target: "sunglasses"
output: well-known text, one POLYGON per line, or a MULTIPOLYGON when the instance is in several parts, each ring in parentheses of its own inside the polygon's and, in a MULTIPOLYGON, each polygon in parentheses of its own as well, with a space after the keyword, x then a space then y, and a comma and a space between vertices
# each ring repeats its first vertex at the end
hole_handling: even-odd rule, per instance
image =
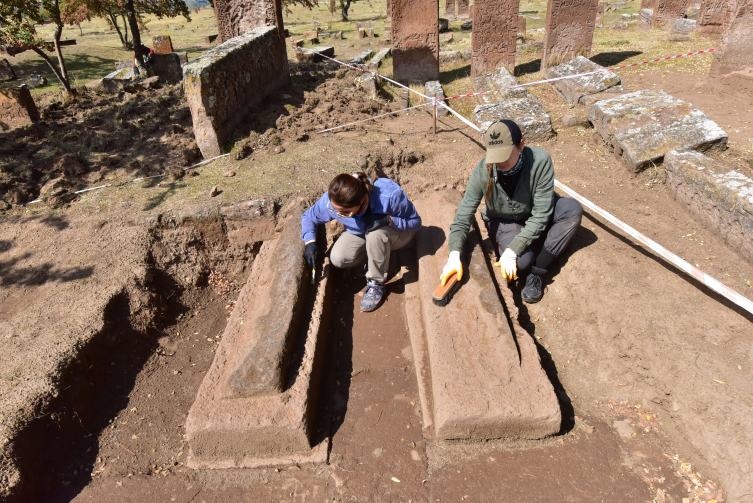
POLYGON ((332 208, 331 202, 328 202, 328 207, 327 207, 330 212, 335 213, 338 217, 345 218, 350 218, 361 213, 363 209, 364 205, 368 203, 368 195, 365 200, 359 205, 357 209, 354 210, 347 213, 343 213, 339 210, 336 210, 333 206, 332 208))

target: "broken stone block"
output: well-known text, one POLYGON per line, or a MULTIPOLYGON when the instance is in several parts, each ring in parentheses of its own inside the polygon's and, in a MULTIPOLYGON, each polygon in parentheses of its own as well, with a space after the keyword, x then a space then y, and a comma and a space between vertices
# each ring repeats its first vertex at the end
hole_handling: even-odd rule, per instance
POLYGON ((8 59, 2 59, 0 62, 0 81, 7 81, 14 80, 17 78, 15 73, 13 69, 7 60, 8 59))
POLYGON ((214 43, 217 39, 218 38, 218 34, 213 34, 205 37, 205 43, 210 44, 214 43))
POLYGON ((653 16, 653 9, 641 9, 639 13, 639 18, 637 28, 641 31, 645 31, 650 29, 652 24, 653 16))
POLYGON ((316 46, 309 49, 319 54, 316 54, 308 51, 298 50, 295 51, 296 57, 299 62, 312 63, 319 62, 324 59, 321 55, 325 56, 334 57, 335 51, 333 46, 316 46))
POLYGON ((520 128, 524 139, 528 142, 546 141, 554 135, 550 117, 546 112, 542 104, 534 97, 529 94, 523 98, 503 100, 497 104, 476 106, 473 112, 472 121, 481 129, 482 133, 494 122, 504 119, 513 120, 520 128))
POLYGON ((205 158, 213 157, 221 154, 223 146, 235 127, 244 117, 250 108, 263 100, 272 92, 288 83, 288 65, 284 40, 279 35, 276 27, 261 27, 249 31, 205 52, 202 56, 188 64, 183 68, 185 96, 192 114, 194 132, 198 146, 205 158))
POLYGON ((366 31, 362 28, 358 28, 358 37, 359 39, 363 39, 366 38, 366 31))
POLYGON ((465 31, 469 31, 472 30, 472 19, 461 24, 461 30, 465 31))
POLYGON ((454 37, 452 32, 447 32, 449 33, 444 33, 440 35, 440 39, 441 43, 449 43, 453 41, 454 37))
POLYGON ((322 366, 322 353, 327 331, 328 302, 331 298, 331 267, 326 259, 316 290, 313 308, 304 308, 305 289, 310 287, 302 259, 303 245, 300 239, 300 211, 290 219, 279 239, 264 242, 253 264, 252 273, 240 293, 228 322, 211 367, 201 385, 186 421, 186 434, 190 448, 188 466, 195 468, 247 468, 326 461, 328 442, 326 435, 315 435, 314 424, 318 404, 322 366), (288 371, 280 358, 297 343, 301 353, 288 371))
POLYGON ((587 96, 597 94, 605 91, 614 92, 623 92, 620 77, 616 74, 582 56, 579 56, 572 61, 547 69, 546 74, 547 78, 554 78, 602 70, 606 71, 581 77, 552 82, 552 86, 561 97, 572 104, 583 104, 582 99, 587 96))
POLYGON ((439 19, 439 33, 443 33, 448 31, 449 29, 449 23, 448 19, 440 18, 439 19))
POLYGON ((672 26, 671 31, 677 34, 690 34, 696 31, 697 24, 696 20, 686 19, 677 19, 672 26))
POLYGON ((4 131, 31 124, 40 118, 38 110, 33 100, 29 89, 25 87, 17 87, 19 88, 0 89, 0 131, 4 131))
POLYGON ((631 21, 631 15, 629 14, 622 14, 621 16, 621 20, 625 22, 627 22, 631 21))
POLYGON ((548 68, 571 60, 579 55, 589 57, 592 45, 596 14, 598 7, 598 0, 547 0, 547 14, 545 20, 545 32, 544 36, 541 69, 544 73, 548 68))
POLYGON ((440 65, 458 62, 463 60, 463 56, 461 52, 456 50, 451 51, 440 51, 439 55, 439 59, 440 65))
POLYGON ((638 172, 653 164, 660 164, 669 150, 695 150, 699 151, 722 150, 726 147, 728 136, 721 128, 693 106, 659 90, 643 90, 593 104, 588 112, 588 119, 605 142, 631 171, 638 172))
POLYGON ((439 4, 438 0, 391 0, 393 77, 397 82, 422 84, 430 80, 437 80, 439 76, 439 23, 438 18, 439 4))
POLYGON ((374 50, 371 49, 367 49, 351 60, 349 63, 358 65, 366 63, 374 54, 374 50))
POLYGON ((501 90, 500 91, 482 94, 477 97, 481 105, 496 104, 504 100, 524 98, 530 95, 525 87, 518 87, 514 89, 503 90, 505 88, 517 86, 520 84, 509 71, 504 68, 500 68, 491 73, 475 77, 472 80, 473 88, 475 92, 480 92, 494 90, 501 90))
POLYGON ((627 30, 629 29, 629 25, 626 23, 613 23, 610 28, 614 30, 627 30))
POLYGON ((419 388, 425 428, 433 428, 436 439, 544 438, 560 430, 561 414, 556 394, 542 367, 534 341, 518 326, 514 333, 488 268, 487 260, 480 246, 477 232, 470 232, 462 257, 464 268, 468 274, 448 305, 440 308, 431 301, 448 249, 445 231, 452 224, 461 196, 458 191, 452 189, 429 193, 428 199, 413 201, 424 222, 416 237, 418 274, 414 281, 406 281, 405 308, 419 388))
POLYGON ((753 180, 728 166, 697 152, 687 152, 669 151, 666 156, 663 165, 667 175, 667 186, 674 194, 676 199, 686 204, 691 212, 705 222, 708 229, 713 229, 729 247, 737 251, 749 261, 753 262, 753 180))
POLYGON ((381 63, 387 55, 388 56, 391 52, 391 48, 383 48, 371 59, 366 68, 371 71, 377 71, 381 63))
POLYGON ((155 54, 168 54, 173 52, 173 48, 170 36, 161 35, 153 37, 153 50, 155 54))
POLYGON ((356 86, 364 91, 364 92, 370 99, 375 100, 379 97, 379 93, 381 86, 380 79, 372 72, 368 72, 356 78, 356 86))
MULTIPOLYGON (((434 98, 435 97, 439 100, 443 100, 445 97, 443 90, 439 81, 430 81, 425 84, 425 90, 424 94, 430 98, 434 98)), ((444 117, 449 113, 447 109, 441 106, 437 106, 437 117, 444 117)), ((433 105, 426 108, 433 114, 433 105)), ((433 103, 433 100, 427 99, 424 101, 427 103, 433 103)))
POLYGON ((166 82, 172 84, 174 84, 182 81, 183 75, 179 54, 175 53, 171 53, 167 54, 154 54, 152 58, 152 62, 155 74, 166 82))

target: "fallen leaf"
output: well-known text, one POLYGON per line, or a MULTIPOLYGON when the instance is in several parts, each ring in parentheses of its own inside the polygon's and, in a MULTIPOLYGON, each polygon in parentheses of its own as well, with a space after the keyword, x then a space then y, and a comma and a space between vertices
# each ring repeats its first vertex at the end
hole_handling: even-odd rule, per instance
POLYGON ((726 384, 726 382, 719 380, 715 379, 711 379, 714 381, 720 384, 726 384))
POLYGON ((399 484, 400 480, 398 478, 394 477, 392 477, 391 480, 395 482, 398 482, 399 484))

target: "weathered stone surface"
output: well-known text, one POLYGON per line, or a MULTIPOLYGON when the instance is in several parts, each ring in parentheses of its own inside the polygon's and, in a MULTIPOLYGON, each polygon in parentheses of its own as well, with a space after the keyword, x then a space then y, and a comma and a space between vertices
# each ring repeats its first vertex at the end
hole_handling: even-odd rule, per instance
POLYGON ((689 0, 659 0, 653 13, 651 28, 661 28, 670 23, 674 23, 676 19, 684 18, 685 12, 688 6, 689 0))
POLYGON ((604 23, 604 15, 606 3, 604 2, 599 2, 597 8, 596 16, 594 22, 596 27, 597 26, 602 26, 604 23))
POLYGON ((381 88, 381 79, 372 72, 367 72, 356 78, 355 82, 357 87, 363 90, 364 92, 370 99, 375 100, 379 97, 379 93, 381 88))
POLYGON ((449 23, 448 19, 444 18, 439 18, 438 23, 439 21, 439 32, 442 33, 447 32, 449 29, 449 23))
POLYGON ((467 19, 470 15, 470 11, 469 0, 457 0, 457 19, 467 19))
MULTIPOLYGON (((439 101, 445 98, 445 96, 442 87, 439 81, 430 81, 425 84, 425 90, 424 94, 430 98, 436 97, 439 101)), ((439 106, 437 108, 437 117, 444 117, 449 113, 446 108, 439 106)), ((430 99, 425 99, 426 103, 431 103, 434 101, 430 99)), ((426 109, 431 111, 434 107, 428 107, 426 109)))
POLYGON ((701 5, 697 18, 698 33, 720 33, 723 25, 727 4, 727 0, 704 0, 701 5))
POLYGON ((371 71, 377 71, 384 58, 388 56, 391 52, 391 48, 383 48, 370 60, 366 68, 371 71))
POLYGON ((753 180, 723 164, 697 152, 683 152, 671 151, 665 157, 664 166, 667 176, 667 185, 674 194, 677 200, 686 203, 690 211, 706 223, 706 228, 711 229, 723 238, 726 244, 738 252, 749 261, 753 262, 753 180))
POLYGON ((364 28, 358 28, 357 31, 358 37, 359 39, 363 39, 366 38, 366 32, 364 28))
POLYGON ((350 61, 350 63, 355 64, 363 64, 367 62, 374 54, 374 50, 370 49, 367 49, 350 61))
POLYGON ((233 246, 244 247, 251 243, 269 240, 274 237, 276 225, 275 218, 275 205, 273 200, 257 199, 223 206, 218 211, 227 229, 227 238, 233 246))
POLYGON ((547 11, 541 69, 545 72, 548 67, 555 66, 579 56, 590 57, 598 0, 547 0, 547 11))
POLYGON ((499 68, 505 68, 510 71, 514 70, 518 21, 519 0, 479 0, 474 3, 474 18, 472 24, 472 55, 471 73, 472 77, 492 72, 499 68))
POLYGON ((431 296, 448 252, 446 234, 462 196, 455 190, 432 192, 429 199, 414 202, 424 221, 424 225, 417 235, 418 280, 406 284, 406 313, 414 354, 426 355, 426 360, 415 358, 417 376, 423 385, 419 386, 426 427, 432 425, 437 439, 541 438, 555 433, 560 429, 561 414, 554 390, 542 368, 535 345, 530 336, 522 330, 512 332, 475 231, 469 235, 463 260, 467 276, 447 306, 439 307, 433 304, 431 296))
POLYGON ((671 29, 672 33, 681 34, 690 34, 696 32, 697 23, 695 20, 687 19, 677 19, 673 24, 671 29))
MULTIPOLYGON (((475 92, 480 92, 492 90, 498 90, 519 85, 519 83, 510 72, 503 67, 491 73, 474 77, 472 79, 473 88, 475 92)), ((496 92, 482 94, 477 97, 481 105, 491 105, 507 100, 527 97, 529 94, 526 88, 518 87, 518 88, 496 92)))
MULTIPOLYGON (((597 94, 605 91, 614 92, 623 92, 619 75, 609 70, 598 73, 581 77, 553 82, 552 86, 559 95, 571 104, 583 104, 582 99, 587 96, 597 94)), ((581 56, 579 56, 573 60, 548 69, 546 73, 547 78, 554 78, 607 69, 581 56)))
POLYGON ((287 225, 277 243, 274 254, 276 263, 272 265, 274 274, 269 294, 274 301, 270 305, 268 311, 255 320, 248 320, 249 327, 256 335, 255 343, 250 351, 245 351, 244 359, 237 366, 229 377, 229 383, 233 396, 246 397, 278 393, 282 392, 294 341, 294 335, 300 320, 301 300, 309 281, 303 281, 303 244, 299 237, 301 225, 287 225))
POLYGON ((753 6, 741 0, 736 3, 733 1, 729 3, 721 36, 717 50, 713 53, 709 81, 714 89, 740 98, 749 102, 751 93, 750 80, 750 70, 753 66, 753 22, 753 6))
POLYGON ((454 63, 463 60, 463 54, 459 51, 456 50, 452 51, 440 51, 439 56, 440 65, 445 64, 454 63))
POLYGON ((456 4, 455 0, 446 0, 445 7, 445 18, 449 20, 456 20, 456 4))
POLYGON ((689 19, 695 19, 697 20, 698 15, 700 11, 700 7, 694 7, 696 6, 692 7, 689 7, 686 11, 686 18, 689 19))
POLYGON ((461 24, 461 30, 468 31, 472 30, 472 19, 461 24))
POLYGON ((439 76, 439 63, 438 0, 392 0, 392 41, 393 75, 396 80, 406 83, 423 83, 429 80, 437 80, 439 76))
POLYGON ((15 80, 17 77, 14 70, 6 59, 2 59, 0 62, 0 81, 6 81, 15 80))
POLYGON ((640 171, 654 163, 660 163, 669 150, 694 150, 703 151, 726 148, 728 136, 721 128, 693 106, 661 91, 643 90, 608 100, 599 101, 590 107, 588 114, 588 119, 610 148, 621 158, 628 168, 636 172, 640 171))
POLYGON ((483 132, 494 122, 504 119, 510 119, 518 124, 526 141, 533 142, 544 141, 555 135, 552 128, 551 119, 540 102, 530 94, 524 98, 505 100, 495 105, 478 105, 473 112, 473 121, 483 132))
POLYGON ((278 35, 284 42, 284 31, 281 0, 256 0, 252 1, 238 0, 217 0, 214 4, 215 17, 217 21, 219 36, 219 42, 223 43, 256 28, 270 26, 276 26, 278 35))
POLYGON ((521 15, 518 15, 518 34, 520 34, 525 35, 526 33, 527 24, 526 17, 521 15))
MULTIPOLYGON (((313 425, 317 405, 324 340, 326 333, 331 267, 326 260, 316 294, 316 300, 308 322, 302 323, 295 335, 305 339, 301 361, 294 372, 289 373, 285 391, 251 397, 238 395, 230 385, 231 377, 249 353, 258 347, 265 333, 272 329, 266 322, 281 301, 275 292, 280 274, 302 276, 302 262, 295 271, 280 259, 282 237, 278 240, 265 242, 255 260, 249 280, 241 291, 219 346, 213 363, 202 384, 186 421, 186 433, 190 448, 189 466, 196 468, 238 468, 326 461, 328 439, 314 436, 313 425)), ((287 226, 300 232, 300 219, 294 217, 287 226)), ((283 295, 288 297, 299 292, 283 291, 283 295)), ((297 249, 299 256, 303 249, 297 249)))
POLYGON ((18 87, 20 88, 0 89, 0 131, 5 131, 36 122, 39 118, 39 113, 28 88, 24 87, 18 87))
POLYGON ((163 35, 153 36, 153 50, 155 54, 168 54, 173 52, 173 47, 172 42, 170 36, 163 35))
POLYGON ((642 8, 639 13, 639 17, 637 27, 638 31, 643 31, 650 30, 653 18, 653 10, 646 8, 642 8))
POLYGON ((197 144, 206 159, 221 154, 223 144, 250 108, 261 101, 270 93, 288 82, 288 64, 284 40, 279 35, 276 27, 262 27, 251 30, 208 51, 184 67, 184 91, 191 111, 197 144))
POLYGON ((311 51, 315 51, 315 53, 303 50, 296 49, 295 53, 296 55, 297 61, 309 63, 319 62, 325 59, 321 56, 335 57, 335 50, 333 46, 315 46, 310 48, 311 51))
POLYGON ((449 32, 448 33, 444 33, 440 35, 440 39, 441 43, 448 43, 453 41, 454 37, 453 33, 449 32))
POLYGON ((613 23, 610 27, 611 29, 616 30, 628 30, 630 26, 626 23, 613 23))
POLYGON ((176 53, 170 53, 168 54, 154 54, 152 59, 154 71, 155 74, 167 82, 172 84, 177 83, 182 81, 183 75, 180 59, 180 55, 176 53))

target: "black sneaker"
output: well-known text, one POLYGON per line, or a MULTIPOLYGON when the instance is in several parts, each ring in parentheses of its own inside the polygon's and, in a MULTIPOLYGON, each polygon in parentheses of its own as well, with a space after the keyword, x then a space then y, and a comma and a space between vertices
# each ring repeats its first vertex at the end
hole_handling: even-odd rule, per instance
POLYGON ((540 301, 543 295, 543 284, 542 277, 533 273, 529 273, 526 279, 526 283, 521 293, 523 301, 527 303, 535 303, 540 301))

